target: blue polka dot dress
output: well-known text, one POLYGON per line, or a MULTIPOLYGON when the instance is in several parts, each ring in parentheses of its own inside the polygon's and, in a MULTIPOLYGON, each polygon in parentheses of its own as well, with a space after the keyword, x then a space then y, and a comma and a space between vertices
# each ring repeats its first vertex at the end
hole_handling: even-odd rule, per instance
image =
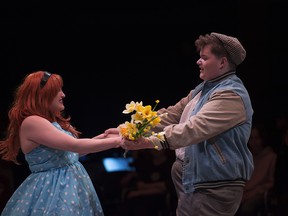
MULTIPOLYGON (((76 153, 53 149, 40 145, 39 147, 34 149, 24 156, 27 162, 28 162, 31 173, 16 190, 7 203, 0 216, 75 216, 104 216, 103 211, 99 200, 91 180, 83 165, 79 161, 79 155, 76 153)), ((52 123, 59 129, 71 135, 69 132, 63 130, 58 123, 52 123)))

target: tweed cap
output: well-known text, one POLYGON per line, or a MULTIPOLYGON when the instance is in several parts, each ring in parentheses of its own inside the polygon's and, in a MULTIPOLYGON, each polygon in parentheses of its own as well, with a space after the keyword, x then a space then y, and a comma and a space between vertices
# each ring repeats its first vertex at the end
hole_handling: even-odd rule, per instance
POLYGON ((213 32, 210 35, 215 37, 221 41, 223 46, 227 52, 230 56, 231 60, 237 65, 241 64, 244 60, 246 56, 246 51, 242 45, 237 38, 213 32))

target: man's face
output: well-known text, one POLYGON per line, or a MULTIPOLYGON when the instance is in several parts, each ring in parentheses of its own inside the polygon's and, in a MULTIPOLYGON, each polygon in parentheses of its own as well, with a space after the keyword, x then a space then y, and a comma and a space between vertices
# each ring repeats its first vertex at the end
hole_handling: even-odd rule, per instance
POLYGON ((199 77, 203 80, 205 81, 213 79, 223 74, 222 70, 221 70, 223 67, 223 57, 220 58, 215 55, 211 52, 211 45, 206 45, 200 52, 200 57, 198 61, 196 62, 200 69, 200 73, 199 77))

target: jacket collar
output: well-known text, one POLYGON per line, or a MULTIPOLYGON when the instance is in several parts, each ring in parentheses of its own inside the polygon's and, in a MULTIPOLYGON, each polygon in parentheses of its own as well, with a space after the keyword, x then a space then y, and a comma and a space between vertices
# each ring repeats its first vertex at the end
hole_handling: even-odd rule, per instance
POLYGON ((213 79, 207 81, 207 82, 212 83, 216 82, 225 78, 236 73, 236 71, 229 71, 213 79))

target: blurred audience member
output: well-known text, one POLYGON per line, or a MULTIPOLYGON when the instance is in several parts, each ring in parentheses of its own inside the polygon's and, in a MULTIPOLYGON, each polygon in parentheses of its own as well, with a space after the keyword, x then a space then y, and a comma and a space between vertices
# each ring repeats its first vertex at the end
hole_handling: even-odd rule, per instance
POLYGON ((0 215, 3 210, 5 206, 7 201, 8 201, 14 190, 14 183, 13 174, 12 165, 7 162, 0 160, 0 215))
POLYGON ((282 139, 281 145, 279 146, 277 154, 278 155, 277 160, 276 166, 275 185, 275 189, 277 197, 277 215, 281 216, 284 215, 288 215, 288 127, 285 127, 287 128, 283 130, 282 139))
MULTIPOLYGON (((164 216, 168 215, 169 207, 172 208, 176 205, 176 200, 173 205, 173 197, 177 198, 173 193, 174 189, 170 174, 171 165, 174 160, 174 151, 158 151, 154 149, 147 149, 139 151, 133 151, 132 155, 134 159, 134 165, 137 171, 128 173, 122 180, 121 185, 123 192, 123 211, 121 215, 132 216, 158 216, 162 215, 164 216)), ((173 212, 175 212, 174 208, 173 212)))
POLYGON ((250 180, 246 184, 244 190, 242 201, 238 210, 236 214, 238 216, 255 216, 259 215, 261 211, 265 211, 265 196, 270 189, 274 187, 275 167, 276 165, 277 155, 274 150, 269 144, 270 139, 268 139, 269 131, 267 131, 265 127, 261 125, 255 125, 252 127, 251 134, 249 140, 248 145, 253 155, 254 167, 254 171, 252 175, 250 180))

